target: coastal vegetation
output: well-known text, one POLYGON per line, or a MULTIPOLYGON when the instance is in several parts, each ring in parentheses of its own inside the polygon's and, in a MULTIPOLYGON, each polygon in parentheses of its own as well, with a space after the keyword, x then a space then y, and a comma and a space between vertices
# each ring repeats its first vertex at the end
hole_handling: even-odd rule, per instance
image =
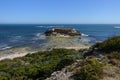
POLYGON ((6 59, 8 60, 2 60, 0 63, 0 80, 43 80, 47 77, 50 76, 51 73, 57 70, 59 70, 68 65, 69 65, 74 62, 75 58, 77 58, 77 56, 76 55, 80 53, 75 51, 75 50, 59 49, 54 49, 51 51, 38 52, 33 54, 29 54, 25 56, 20 58, 16 58, 12 60, 6 59))
POLYGON ((84 50, 62 49, 54 49, 50 51, 44 51, 38 52, 31 54, 27 54, 27 55, 23 57, 15 58, 12 60, 8 59, 0 61, 0 80, 45 80, 45 79, 50 77, 52 73, 53 73, 56 71, 60 71, 64 68, 66 68, 69 72, 69 69, 67 69, 67 66, 69 66, 71 71, 72 69, 74 73, 72 76, 73 80, 107 80, 112 78, 115 80, 119 80, 120 77, 118 77, 120 72, 119 68, 120 64, 120 50, 119 52, 120 46, 120 37, 118 36, 115 37, 111 38, 101 43, 98 43, 93 46, 92 45, 92 54, 87 56, 88 57, 83 57, 83 55, 88 53, 91 49, 90 50, 82 49, 84 50), (101 57, 101 59, 97 59, 99 58, 97 56, 95 56, 100 54, 104 56, 105 57, 101 57), (96 53, 94 57, 94 52, 99 54, 97 54, 96 53), (108 77, 108 79, 105 78, 108 77), (111 68, 110 70, 108 69, 111 68), (116 77, 117 75, 117 79, 116 77), (75 63, 77 64, 74 64, 75 63), (109 76, 110 75, 112 76, 109 76))
POLYGON ((86 64, 82 66, 81 65, 81 69, 79 69, 75 75, 75 80, 97 80, 103 78, 103 64, 96 60, 92 58, 91 59, 87 59, 86 62, 86 64))
POLYGON ((120 65, 120 36, 116 36, 111 38, 110 38, 107 40, 101 43, 98 43, 94 45, 94 48, 97 48, 97 51, 106 56, 110 61, 110 63, 118 65, 120 65))
POLYGON ((104 41, 105 42, 95 44, 94 47, 98 48, 98 50, 104 52, 109 52, 107 53, 115 51, 120 52, 120 36, 114 36, 116 37, 112 37, 104 41))

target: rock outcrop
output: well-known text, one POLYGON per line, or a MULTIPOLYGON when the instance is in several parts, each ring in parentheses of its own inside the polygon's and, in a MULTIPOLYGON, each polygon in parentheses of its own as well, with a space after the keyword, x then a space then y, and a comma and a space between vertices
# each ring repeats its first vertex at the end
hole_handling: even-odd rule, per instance
POLYGON ((45 32, 46 37, 47 36, 78 36, 79 35, 80 37, 81 33, 80 32, 74 29, 70 28, 53 28, 48 30, 45 32))

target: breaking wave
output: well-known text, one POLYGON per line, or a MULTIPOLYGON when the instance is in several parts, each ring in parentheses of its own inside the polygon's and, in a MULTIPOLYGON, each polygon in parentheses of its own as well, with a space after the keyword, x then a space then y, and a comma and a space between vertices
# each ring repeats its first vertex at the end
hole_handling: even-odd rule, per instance
POLYGON ((34 38, 32 39, 35 40, 46 39, 46 36, 41 33, 36 33, 34 38))
POLYGON ((88 35, 83 33, 80 35, 85 36, 90 36, 88 35))
POLYGON ((0 50, 3 50, 8 49, 13 47, 6 45, 8 44, 0 44, 0 50))
POLYGON ((35 26, 38 28, 52 28, 56 26, 54 26, 35 26))
POLYGON ((114 28, 120 28, 120 26, 114 26, 114 28))

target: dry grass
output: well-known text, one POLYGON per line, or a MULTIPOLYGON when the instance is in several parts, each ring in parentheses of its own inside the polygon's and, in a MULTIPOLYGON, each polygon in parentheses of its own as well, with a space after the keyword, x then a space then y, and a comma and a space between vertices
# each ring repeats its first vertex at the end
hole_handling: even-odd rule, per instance
POLYGON ((103 71, 104 75, 103 79, 99 79, 102 80, 120 80, 120 67, 113 66, 109 65, 105 65, 107 66, 104 66, 103 71))

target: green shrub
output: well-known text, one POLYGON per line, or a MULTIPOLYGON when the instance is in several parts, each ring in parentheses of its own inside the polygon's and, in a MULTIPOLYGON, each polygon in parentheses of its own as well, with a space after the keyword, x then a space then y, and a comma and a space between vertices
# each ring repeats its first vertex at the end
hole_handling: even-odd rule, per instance
POLYGON ((33 54, 29 54, 23 57, 12 59, 14 60, 4 60, 0 61, 0 80, 43 80, 47 77, 49 77, 51 73, 52 73, 56 70, 63 68, 63 67, 68 65, 73 62, 75 51, 74 50, 60 49, 54 49, 51 51, 37 52, 33 54))
POLYGON ((120 51, 120 36, 116 36, 111 38, 110 38, 107 40, 101 43, 98 43, 93 46, 95 47, 99 48, 97 49, 104 52, 111 52, 116 51, 120 51))
POLYGON ((64 67, 69 65, 75 61, 70 57, 62 59, 58 64, 57 63, 56 70, 59 70, 64 67))
POLYGON ((103 77, 103 71, 102 66, 104 66, 100 63, 99 62, 99 61, 92 59, 88 59, 87 62, 87 64, 82 67, 76 74, 75 76, 75 80, 97 80, 103 77))

